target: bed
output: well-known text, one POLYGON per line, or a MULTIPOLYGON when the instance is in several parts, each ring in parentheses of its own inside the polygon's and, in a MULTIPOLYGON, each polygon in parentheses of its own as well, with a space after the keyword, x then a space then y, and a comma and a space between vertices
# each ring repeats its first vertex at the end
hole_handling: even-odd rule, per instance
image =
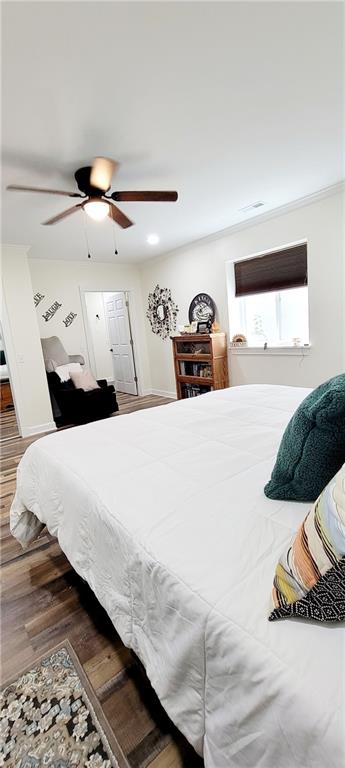
POLYGON ((194 398, 67 430, 41 438, 28 448, 18 467, 18 485, 11 512, 11 531, 24 544, 35 537, 45 523, 78 573, 89 583, 126 645, 139 656, 166 711, 203 758, 208 768, 345 768, 344 727, 345 706, 344 681, 345 636, 343 626, 314 624, 296 620, 268 622, 267 617, 273 574, 279 554, 305 515, 309 505, 268 500, 262 490, 270 475, 281 435, 294 410, 310 390, 292 387, 259 385, 235 387, 194 398))

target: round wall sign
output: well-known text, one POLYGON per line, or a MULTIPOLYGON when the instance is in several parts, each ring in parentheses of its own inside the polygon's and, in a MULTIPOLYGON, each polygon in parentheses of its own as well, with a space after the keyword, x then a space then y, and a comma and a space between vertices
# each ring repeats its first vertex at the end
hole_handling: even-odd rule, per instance
POLYGON ((215 319, 216 309, 215 304, 213 300, 208 294, 204 293, 200 293, 194 297, 190 305, 189 310, 189 322, 197 321, 200 322, 211 321, 212 324, 215 319))

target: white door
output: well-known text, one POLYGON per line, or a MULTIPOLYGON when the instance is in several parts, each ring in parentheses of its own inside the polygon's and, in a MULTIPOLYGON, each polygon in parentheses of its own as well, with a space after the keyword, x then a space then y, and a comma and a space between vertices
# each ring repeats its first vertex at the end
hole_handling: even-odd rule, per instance
POLYGON ((112 356, 114 373, 114 380, 116 391, 137 395, 137 383, 134 364, 133 351, 133 342, 132 342, 126 297, 123 292, 117 292, 113 294, 105 294, 104 299, 105 313, 108 325, 110 345, 110 352, 112 356))

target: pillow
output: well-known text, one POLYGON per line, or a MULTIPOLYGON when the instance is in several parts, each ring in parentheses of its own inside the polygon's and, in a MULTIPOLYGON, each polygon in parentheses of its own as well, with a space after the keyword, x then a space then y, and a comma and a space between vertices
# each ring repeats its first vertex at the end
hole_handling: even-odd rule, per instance
POLYGON ((71 377, 72 381, 76 388, 81 389, 85 391, 90 391, 96 389, 100 389, 100 387, 92 373, 89 369, 85 369, 78 372, 71 372, 71 377))
POLYGON ((61 381, 61 382, 65 382, 70 379, 70 375, 73 371, 73 373, 82 372, 82 368, 80 363, 70 363, 62 365, 55 367, 55 373, 57 373, 61 381))
POLYGON ((292 616, 320 621, 345 621, 345 464, 326 487, 311 509, 298 531, 277 564, 272 593, 272 611, 268 619, 272 620, 292 616))
POLYGON ((341 374, 320 385, 304 399, 291 419, 283 435, 270 481, 265 485, 264 492, 270 499, 305 501, 315 501, 323 489, 342 465, 345 460, 345 374, 341 374))

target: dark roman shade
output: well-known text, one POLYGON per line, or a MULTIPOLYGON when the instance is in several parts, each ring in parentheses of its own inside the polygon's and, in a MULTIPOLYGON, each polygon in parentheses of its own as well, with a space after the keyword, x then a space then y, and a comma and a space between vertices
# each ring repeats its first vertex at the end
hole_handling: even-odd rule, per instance
POLYGON ((282 249, 259 256, 235 262, 235 293, 236 297, 266 292, 279 291, 284 289, 301 287, 307 285, 307 243, 282 249))

